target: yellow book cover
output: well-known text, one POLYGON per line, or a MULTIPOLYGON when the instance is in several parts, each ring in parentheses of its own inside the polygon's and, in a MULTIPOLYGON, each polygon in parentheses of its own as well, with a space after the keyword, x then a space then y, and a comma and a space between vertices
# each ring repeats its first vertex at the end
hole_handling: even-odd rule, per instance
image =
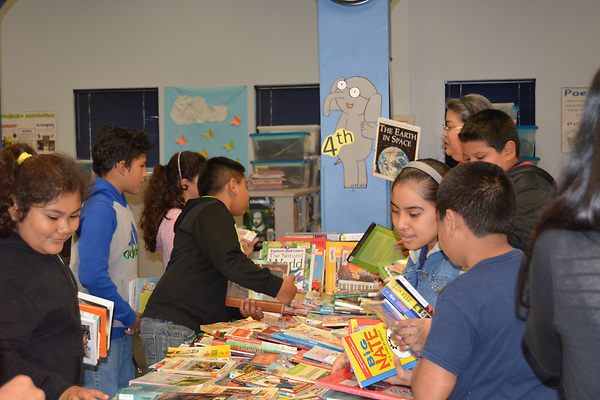
POLYGON ((206 359, 227 360, 231 357, 230 345, 220 345, 200 347, 191 347, 186 345, 182 345, 179 347, 169 347, 168 352, 165 358, 170 359, 177 357, 193 358, 206 359))
POLYGON ((394 346, 390 338, 389 331, 385 328, 382 322, 344 337, 342 341, 346 352, 349 358, 357 380, 361 388, 371 385, 395 374, 396 372, 393 361, 394 353, 398 356, 404 368, 408 369, 413 368, 416 363, 416 358, 411 354, 407 352, 403 352, 393 351, 390 345, 394 346))
POLYGON ((332 241, 328 240, 326 244, 325 265, 325 292, 332 293, 338 290, 340 267, 342 270, 342 276, 345 270, 360 269, 347 261, 349 255, 357 242, 341 241, 332 241))

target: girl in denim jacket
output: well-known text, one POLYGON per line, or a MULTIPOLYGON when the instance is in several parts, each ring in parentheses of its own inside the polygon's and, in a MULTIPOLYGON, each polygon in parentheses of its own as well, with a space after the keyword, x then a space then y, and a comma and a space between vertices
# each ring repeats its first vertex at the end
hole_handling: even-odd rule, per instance
POLYGON ((403 273, 405 277, 427 301, 431 306, 435 308, 437 297, 444 286, 458 275, 460 270, 452 264, 439 247, 438 242, 435 202, 438 188, 443 176, 450 168, 443 163, 434 159, 425 159, 408 163, 397 176, 392 187, 392 218, 395 229, 402 237, 402 243, 396 246, 402 245, 411 252, 403 273))

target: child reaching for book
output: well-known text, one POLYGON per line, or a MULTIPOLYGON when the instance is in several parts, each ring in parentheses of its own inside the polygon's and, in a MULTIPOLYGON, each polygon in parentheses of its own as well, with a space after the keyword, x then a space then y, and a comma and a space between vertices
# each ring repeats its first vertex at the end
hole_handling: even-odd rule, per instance
MULTIPOLYGON (((297 292, 293 275, 281 278, 258 266, 242 252, 239 235, 236 229, 234 217, 243 215, 248 205, 249 197, 244 167, 240 163, 224 157, 215 157, 208 160, 199 180, 198 186, 201 197, 189 201, 175 225, 175 238, 172 256, 167 269, 149 299, 142 318, 141 335, 147 362, 150 365, 164 358, 168 347, 175 347, 200 330, 200 326, 249 316, 225 305, 228 281, 234 282, 242 286, 277 298, 281 303, 289 304, 297 292)), ((241 308, 247 311, 254 317, 257 313, 251 307, 241 308)))
POLYGON ((173 247, 174 231, 174 224, 188 200, 199 197, 197 185, 198 177, 206 161, 203 155, 190 151, 184 151, 174 154, 166 165, 156 165, 144 194, 144 207, 140 221, 140 226, 144 233, 145 246, 151 252, 157 251, 162 254, 164 269, 167 267, 173 247))
POLYGON ((2 357, 0 372, 0 386, 19 375, 27 375, 44 393, 46 399, 108 399, 107 395, 95 389, 80 388, 83 366, 83 338, 75 278, 58 254, 79 225, 79 214, 87 184, 85 176, 70 157, 57 154, 36 155, 28 145, 16 144, 0 150, 0 305, 0 353, 2 357))

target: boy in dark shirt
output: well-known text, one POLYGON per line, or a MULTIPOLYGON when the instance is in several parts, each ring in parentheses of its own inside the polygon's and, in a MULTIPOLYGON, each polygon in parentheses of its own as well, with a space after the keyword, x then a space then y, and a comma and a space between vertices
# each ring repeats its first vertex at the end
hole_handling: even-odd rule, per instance
POLYGON ((398 375, 392 379, 394 383, 411 385, 416 399, 462 399, 466 398, 487 399, 558 399, 557 393, 542 384, 526 361, 521 346, 525 322, 516 315, 516 291, 519 268, 523 253, 508 244, 507 236, 512 230, 516 213, 514 187, 509 177, 500 167, 487 162, 462 163, 450 171, 444 178, 439 188, 436 204, 438 215, 438 234, 440 246, 453 263, 466 270, 443 289, 438 298, 430 330, 419 360, 413 371, 403 371, 399 361, 395 360, 398 375))
POLYGON ((142 337, 146 358, 149 365, 164 358, 168 347, 176 347, 188 337, 199 331, 201 325, 230 320, 244 316, 235 309, 225 306, 228 279, 250 289, 275 297, 284 304, 289 304, 297 291, 292 275, 282 279, 259 267, 243 253, 233 217, 243 215, 248 204, 249 196, 244 166, 223 156, 209 159, 198 181, 198 187, 201 198, 189 201, 175 224, 175 235, 173 252, 165 273, 154 290, 147 304, 142 321, 142 337))
POLYGON ((534 227, 546 204, 548 197, 554 189, 554 180, 547 172, 527 161, 521 161, 519 157, 520 143, 515 124, 510 116, 500 110, 488 109, 479 112, 470 117, 462 128, 459 134, 465 162, 474 161, 486 161, 497 165, 506 171, 513 182, 515 187, 517 212, 515 226, 509 237, 509 243, 514 247, 525 251, 531 240, 534 227))

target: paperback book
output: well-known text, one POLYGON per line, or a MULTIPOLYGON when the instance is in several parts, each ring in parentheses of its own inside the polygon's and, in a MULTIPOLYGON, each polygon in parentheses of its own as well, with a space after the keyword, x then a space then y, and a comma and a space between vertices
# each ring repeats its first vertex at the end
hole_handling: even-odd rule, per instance
POLYGON ((393 360, 394 354, 387 344, 386 333, 386 329, 382 323, 374 326, 351 334, 342 340, 346 352, 361 388, 382 380, 395 374, 396 372, 393 360))
POLYGON ((253 387, 276 388, 280 393, 292 396, 296 395, 312 386, 312 384, 310 383, 282 377, 283 376, 274 375, 259 371, 253 371, 232 379, 232 381, 244 384, 244 385, 253 387))
POLYGON ((156 366, 156 371, 162 372, 175 373, 211 377, 219 377, 229 372, 229 371, 234 365, 236 361, 213 361, 197 360, 192 358, 176 357, 172 359, 166 359, 160 362, 156 366))
POLYGON ((373 162, 373 175, 382 178, 393 181, 404 166, 409 162, 418 159, 418 154, 421 128, 416 126, 380 117, 377 126, 377 134, 373 162))
POLYGON ((132 308, 136 311, 142 313, 144 311, 149 298, 152 293, 158 282, 158 278, 138 278, 130 281, 129 284, 129 303, 132 308))
POLYGON ((313 383, 317 380, 330 374, 332 372, 327 369, 315 366, 300 363, 290 369, 282 375, 284 378, 288 378, 306 382, 313 383))
POLYGON ((394 250, 394 244, 401 240, 401 236, 395 232, 380 225, 372 222, 356 246, 348 257, 348 261, 375 274, 379 274, 379 266, 396 263, 400 260, 404 260, 407 258, 401 254, 401 250, 394 250))
MULTIPOLYGON (((392 385, 385 382, 378 382, 363 388, 359 384, 350 366, 317 380, 316 386, 331 389, 341 392, 353 394, 366 398, 371 398, 381 400, 410 400, 415 398, 408 387, 392 385)), ((345 397, 331 397, 336 394, 329 394, 329 396, 323 397, 329 400, 345 400, 345 397)))
POLYGON ((312 255, 313 244, 309 241, 287 241, 283 242, 277 241, 267 241, 263 243, 260 259, 270 263, 286 263, 290 266, 289 274, 294 275, 296 285, 301 293, 307 293, 310 289, 311 276, 310 276, 313 258, 312 255))

